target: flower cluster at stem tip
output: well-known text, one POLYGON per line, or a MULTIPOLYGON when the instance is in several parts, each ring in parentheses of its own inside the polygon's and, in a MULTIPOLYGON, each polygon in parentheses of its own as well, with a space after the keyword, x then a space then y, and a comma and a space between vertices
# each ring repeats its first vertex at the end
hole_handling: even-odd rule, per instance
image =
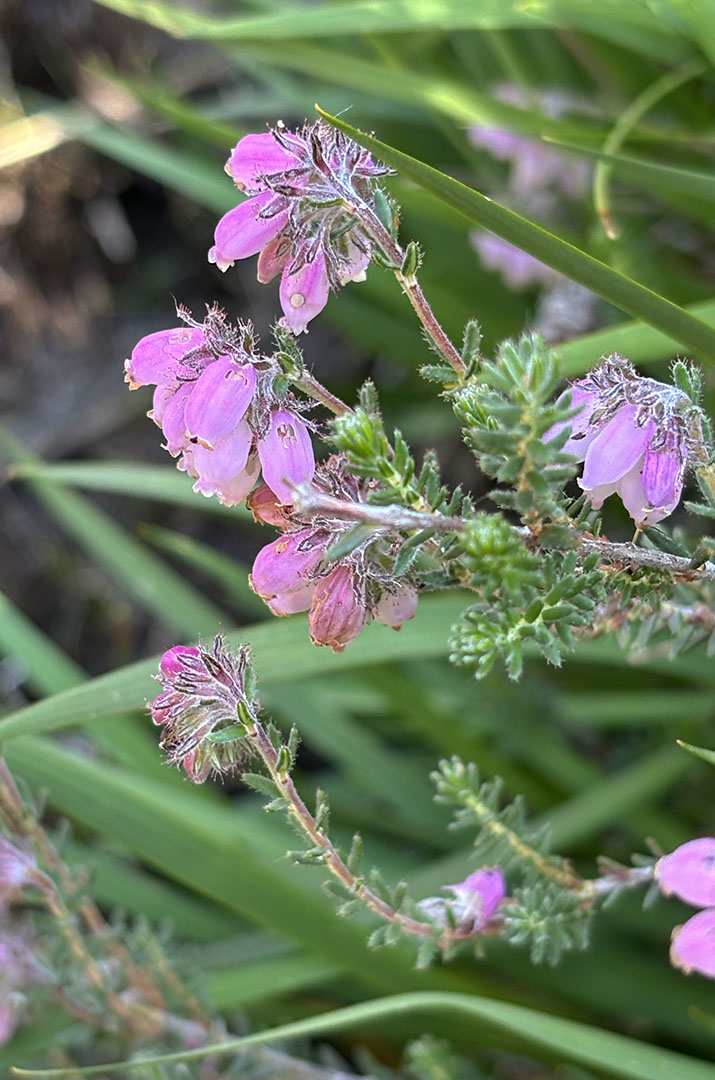
POLYGON ((638 375, 630 362, 615 354, 608 357, 585 378, 575 381, 559 400, 571 405, 575 412, 574 416, 553 426, 544 436, 546 442, 561 437, 563 451, 584 462, 584 472, 578 483, 597 511, 611 494, 617 493, 637 526, 643 528, 656 524, 671 514, 680 501, 687 466, 701 464, 707 459, 700 410, 685 393, 674 386, 638 375))
POLYGON ((265 284, 281 273, 280 296, 285 325, 296 334, 306 330, 309 322, 325 307, 330 292, 351 281, 363 281, 372 256, 373 243, 356 215, 356 207, 372 208, 374 179, 390 170, 373 162, 368 152, 321 120, 294 133, 280 125, 266 133, 246 135, 239 141, 227 161, 226 170, 238 188, 250 197, 222 217, 215 230, 215 241, 207 257, 224 272, 238 260, 258 254, 257 279, 265 284))
POLYGON ((178 310, 187 325, 152 333, 139 341, 125 365, 125 378, 132 390, 146 385, 156 385, 150 417, 163 431, 167 451, 178 459, 177 466, 195 479, 194 490, 208 496, 214 494, 227 506, 243 502, 258 480, 260 472, 278 499, 289 503, 291 496, 290 484, 309 482, 315 470, 315 459, 308 426, 299 413, 300 405, 291 394, 281 396, 275 388, 281 372, 276 360, 258 353, 255 333, 250 322, 230 326, 221 310, 213 307, 202 324, 197 323, 182 309, 178 310))

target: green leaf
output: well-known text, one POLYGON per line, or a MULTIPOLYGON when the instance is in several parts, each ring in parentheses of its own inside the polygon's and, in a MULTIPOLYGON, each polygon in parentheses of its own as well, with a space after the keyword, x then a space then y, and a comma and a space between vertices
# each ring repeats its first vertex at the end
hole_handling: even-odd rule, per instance
POLYGON ((52 483, 89 490, 108 492, 161 502, 228 517, 246 524, 253 524, 253 519, 244 506, 225 507, 215 498, 208 499, 194 492, 186 475, 171 467, 147 465, 140 461, 103 461, 50 463, 39 461, 15 463, 10 470, 11 478, 25 480, 45 480, 52 483))
POLYGON ((392 1017, 410 1017, 415 1013, 448 1014, 517 1038, 520 1042, 615 1077, 633 1080, 712 1080, 712 1065, 672 1051, 649 1045, 632 1038, 521 1006, 477 996, 444 992, 416 992, 352 1005, 309 1018, 287 1023, 275 1028, 199 1049, 79 1069, 75 1067, 44 1070, 15 1070, 16 1076, 61 1077, 103 1075, 112 1071, 128 1071, 141 1065, 201 1060, 209 1055, 234 1052, 242 1047, 300 1037, 322 1035, 355 1027, 361 1028, 392 1017))
POLYGON ((643 320, 673 337, 705 362, 715 364, 715 330, 677 305, 556 236, 454 179, 356 129, 318 108, 323 117, 398 171, 441 198, 471 221, 489 230, 592 290, 622 310, 643 320))
POLYGON ((695 756, 698 757, 712 765, 715 765, 715 750, 711 750, 689 744, 680 740, 677 740, 679 746, 695 756))

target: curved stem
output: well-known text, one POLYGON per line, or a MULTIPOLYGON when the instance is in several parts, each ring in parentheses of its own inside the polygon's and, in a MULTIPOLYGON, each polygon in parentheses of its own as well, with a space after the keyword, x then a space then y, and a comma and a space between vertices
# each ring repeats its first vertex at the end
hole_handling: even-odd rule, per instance
MULTIPOLYGON (((706 73, 709 69, 709 65, 701 59, 691 60, 674 70, 667 72, 648 86, 628 105, 614 125, 603 143, 603 153, 610 155, 616 154, 633 128, 643 116, 660 100, 686 82, 706 73)), ((610 180, 614 165, 608 161, 599 161, 594 169, 593 188, 594 205, 606 233, 610 240, 618 239, 620 231, 612 216, 610 206, 610 180)))

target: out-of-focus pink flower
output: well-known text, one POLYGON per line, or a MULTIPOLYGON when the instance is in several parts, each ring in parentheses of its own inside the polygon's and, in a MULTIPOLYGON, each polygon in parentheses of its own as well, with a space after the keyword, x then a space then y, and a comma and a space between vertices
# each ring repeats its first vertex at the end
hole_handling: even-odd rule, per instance
POLYGON ((167 452, 178 458, 177 467, 195 479, 194 490, 206 496, 216 495, 228 507, 243 502, 255 486, 262 465, 266 481, 284 501, 291 497, 287 482, 302 483, 311 480, 315 464, 308 426, 297 412, 298 404, 291 395, 279 403, 273 387, 280 370, 275 358, 256 354, 254 328, 247 322, 232 328, 221 312, 213 308, 200 328, 191 322, 185 329, 161 331, 140 340, 124 368, 131 388, 156 383, 151 418, 163 431, 167 452))
POLYGON ((475 231, 470 234, 471 241, 486 269, 500 273, 509 288, 517 291, 538 285, 552 287, 561 279, 562 275, 531 255, 492 233, 481 231, 475 231))
POLYGON ((475 871, 460 884, 444 886, 444 889, 451 892, 454 898, 452 905, 458 924, 471 926, 475 930, 481 930, 487 925, 504 898, 506 890, 503 874, 498 868, 475 871))
POLYGON ((673 895, 685 902, 700 907, 715 907, 715 837, 706 837, 692 840, 680 846, 673 852, 661 858, 656 865, 654 874, 661 890, 666 896, 673 895))
POLYGON ((165 652, 161 658, 157 678, 163 689, 149 706, 153 722, 162 729, 160 745, 165 752, 167 763, 183 767, 193 782, 202 782, 212 773, 223 774, 233 771, 251 750, 239 732, 235 738, 216 740, 211 738, 213 733, 235 728, 242 716, 255 716, 258 707, 255 695, 252 659, 248 646, 241 646, 233 653, 227 650, 223 637, 218 634, 210 648, 202 646, 174 646, 165 652))
POLYGON ((554 425, 543 437, 547 441, 561 437, 571 428, 562 450, 584 462, 584 472, 578 482, 594 508, 599 510, 607 496, 618 493, 631 517, 640 528, 655 524, 671 514, 680 500, 686 467, 690 461, 703 460, 705 453, 699 410, 685 394, 673 386, 639 376, 628 361, 615 355, 608 358, 587 377, 574 383, 569 392, 572 406, 579 410, 571 420, 554 425))
MULTIPOLYGON (((518 197, 529 201, 535 192, 552 187, 569 198, 576 199, 582 198, 588 189, 592 171, 590 163, 543 142, 537 136, 531 137, 504 130, 474 125, 468 132, 471 145, 487 150, 494 158, 512 163, 508 188, 518 197)), ((548 116, 555 119, 570 109, 583 109, 583 103, 576 101, 562 92, 545 90, 537 93, 538 108, 548 116)), ((531 102, 520 88, 509 84, 504 84, 495 88, 493 96, 507 104, 526 109, 531 102)))
POLYGON ((448 899, 441 897, 429 897, 419 902, 418 906, 432 919, 439 924, 445 926, 455 923, 460 931, 467 933, 479 933, 487 927, 505 896, 506 890, 505 882, 502 872, 497 868, 475 871, 462 882, 455 885, 443 886, 443 890, 452 893, 452 897, 448 899))
POLYGON ((281 273, 280 298, 286 326, 295 334, 305 331, 309 322, 325 307, 331 289, 336 290, 349 281, 363 280, 372 252, 372 243, 354 208, 373 206, 373 179, 389 170, 374 164, 368 152, 322 121, 292 133, 280 126, 269 132, 244 136, 233 150, 225 168, 238 188, 248 194, 248 199, 222 217, 217 226, 208 259, 224 271, 237 260, 259 253, 257 277, 263 283, 281 273))
POLYGON ((34 857, 30 852, 22 850, 0 835, 0 920, 2 916, 2 907, 17 900, 25 887, 32 883, 33 877, 37 870, 37 866, 34 857))
POLYGON ((670 959, 672 964, 687 974, 695 972, 710 978, 715 978, 715 908, 709 908, 694 915, 684 924, 675 928, 672 937, 670 951, 670 959))

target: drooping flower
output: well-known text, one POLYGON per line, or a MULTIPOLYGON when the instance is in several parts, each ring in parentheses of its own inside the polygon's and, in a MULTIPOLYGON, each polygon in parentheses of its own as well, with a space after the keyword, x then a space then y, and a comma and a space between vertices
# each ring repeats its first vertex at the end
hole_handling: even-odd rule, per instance
POLYGON ((222 635, 217 635, 212 646, 175 646, 163 653, 157 677, 163 690, 149 706, 153 722, 162 729, 159 746, 165 751, 167 764, 182 766, 194 782, 201 783, 211 774, 225 774, 235 770, 251 751, 240 725, 242 718, 255 718, 258 708, 250 649, 243 644, 234 652, 228 652, 222 635))
MULTIPOLYGON (((277 616, 307 611, 310 636, 314 644, 329 647, 338 652, 358 637, 370 618, 397 630, 416 613, 418 594, 413 584, 390 574, 384 538, 368 537, 343 557, 329 560, 328 550, 351 526, 348 521, 321 514, 311 519, 294 512, 290 507, 279 506, 264 485, 260 485, 250 496, 248 504, 257 520, 280 527, 282 535, 258 552, 248 583, 277 616)), ((362 489, 358 480, 345 471, 342 459, 335 457, 317 468, 313 483, 317 490, 354 502, 362 501, 362 489)))
POLYGON ((706 837, 692 840, 680 846, 673 852, 661 858, 656 865, 654 874, 661 890, 667 896, 673 895, 687 903, 699 907, 715 907, 715 837, 706 837))
POLYGON ((459 930, 469 933, 478 933, 485 929, 495 914, 506 893, 506 886, 502 872, 497 868, 479 870, 471 874, 462 882, 455 885, 443 886, 443 891, 452 892, 452 898, 431 897, 419 902, 419 906, 433 919, 442 925, 448 925, 451 920, 459 930))
POLYGON ((212 308, 200 326, 182 308, 178 311, 188 325, 148 335, 139 342, 124 366, 130 389, 152 384, 156 385, 150 416, 163 432, 167 451, 178 459, 177 466, 195 479, 194 490, 206 496, 216 495, 223 504, 231 506, 244 501, 256 483, 262 466, 265 480, 280 499, 290 501, 290 484, 306 483, 312 478, 315 462, 308 426, 299 414, 297 401, 290 395, 281 399, 274 389, 281 370, 275 358, 258 354, 255 333, 250 322, 231 326, 218 308, 212 308))
POLYGON ((565 403, 568 393, 572 409, 578 410, 571 419, 554 425, 543 437, 547 441, 565 437, 562 449, 584 463, 583 475, 578 482, 594 508, 599 510, 607 497, 617 492, 637 526, 643 528, 657 523, 672 513, 680 500, 687 466, 705 460, 706 452, 703 437, 700 411, 686 394, 673 386, 639 376, 630 362, 619 356, 613 355, 606 358, 590 375, 573 383, 562 399, 565 403))
POLYGON ((670 959, 672 964, 687 974, 695 972, 710 978, 715 978, 715 908, 710 908, 699 912, 686 921, 683 925, 675 928, 672 935, 670 951, 670 959))
POLYGON ((257 278, 265 284, 281 273, 280 298, 285 325, 296 334, 306 330, 309 322, 325 307, 331 289, 335 291, 348 282, 363 280, 372 255, 373 244, 359 217, 358 208, 373 208, 373 179, 390 171, 374 163, 367 151, 321 120, 292 133, 280 125, 268 132, 247 135, 238 142, 225 165, 236 186, 250 197, 220 219, 208 259, 224 271, 237 260, 259 253, 257 278))

